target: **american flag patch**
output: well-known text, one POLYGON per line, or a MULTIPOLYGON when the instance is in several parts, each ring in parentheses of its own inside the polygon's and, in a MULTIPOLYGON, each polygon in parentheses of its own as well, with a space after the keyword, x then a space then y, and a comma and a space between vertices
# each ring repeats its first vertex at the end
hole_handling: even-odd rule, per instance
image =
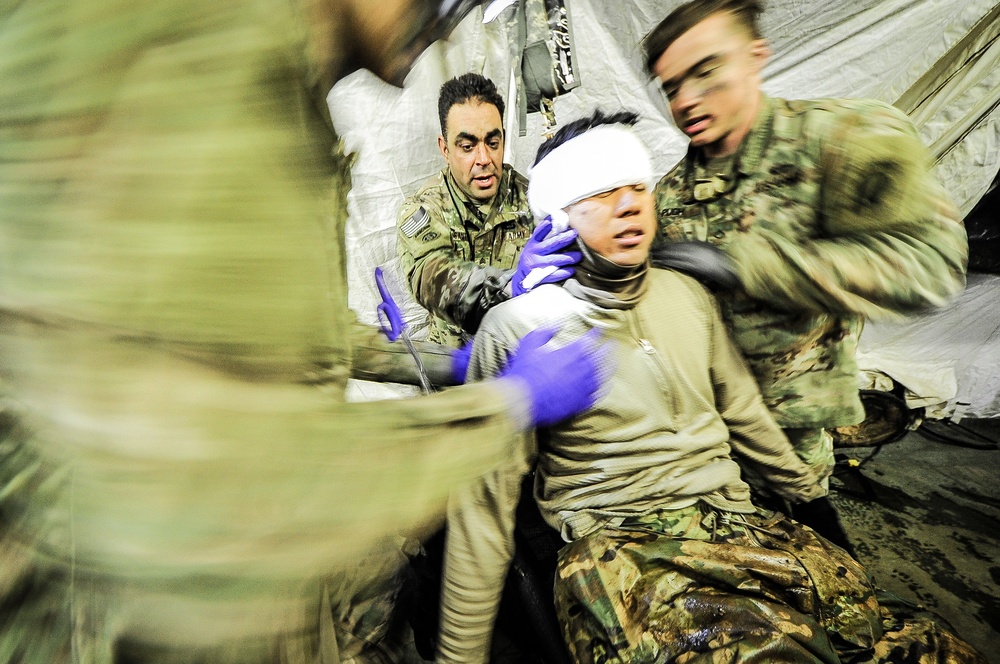
POLYGON ((406 237, 411 238, 418 232, 429 225, 429 216, 426 210, 421 206, 400 226, 400 230, 406 237))

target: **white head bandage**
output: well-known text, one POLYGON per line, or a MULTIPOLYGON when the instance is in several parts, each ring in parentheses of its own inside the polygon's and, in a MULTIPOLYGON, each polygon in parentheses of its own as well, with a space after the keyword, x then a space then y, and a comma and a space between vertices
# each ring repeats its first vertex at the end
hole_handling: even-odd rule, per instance
POLYGON ((568 216, 562 211, 570 205, 585 198, 626 185, 644 184, 651 190, 654 184, 650 153, 633 128, 621 124, 609 124, 596 127, 559 145, 529 170, 528 203, 538 223, 551 215, 554 233, 564 230, 568 227, 568 216))

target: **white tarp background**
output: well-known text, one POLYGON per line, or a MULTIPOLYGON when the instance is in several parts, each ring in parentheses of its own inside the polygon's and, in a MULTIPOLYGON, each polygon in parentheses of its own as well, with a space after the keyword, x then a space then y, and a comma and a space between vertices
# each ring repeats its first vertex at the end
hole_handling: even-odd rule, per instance
MULTIPOLYGON (((760 24, 775 53, 765 71, 765 92, 785 98, 870 97, 896 104, 912 116, 937 161, 937 174, 966 214, 988 189, 1000 166, 1000 10, 993 1, 977 0, 769 0, 760 24)), ((395 249, 395 214, 403 199, 445 165, 438 149, 437 92, 443 81, 470 70, 494 79, 502 93, 509 90, 511 80, 507 20, 513 9, 506 9, 495 22, 483 26, 479 9, 467 16, 448 42, 439 42, 421 56, 402 89, 385 84, 365 71, 338 82, 328 97, 337 130, 349 151, 356 153, 347 240, 350 304, 363 322, 374 324, 378 295, 371 275, 375 266, 382 265, 417 337, 421 337, 427 314, 411 300, 401 275, 395 249)), ((680 0, 603 2, 596 0, 568 0, 580 86, 555 101, 557 123, 572 121, 598 107, 606 110, 631 109, 643 116, 637 129, 654 153, 654 167, 662 174, 682 156, 686 141, 673 126, 643 67, 638 42, 680 0)), ((862 339, 867 368, 882 369, 904 384, 918 384, 927 399, 962 401, 969 415, 1000 415, 997 334, 986 324, 974 346, 960 324, 950 325, 948 313, 963 308, 959 305, 934 317, 934 325, 916 319, 906 326, 870 324, 862 339), (892 348, 905 349, 908 362, 895 363, 892 348), (878 365, 882 351, 893 371, 878 365)), ((525 173, 542 138, 541 114, 529 114, 524 136, 518 133, 516 102, 507 94, 507 161, 525 173)), ((1000 320, 1000 279, 985 277, 976 281, 976 307, 993 306, 993 320, 1000 320)), ((355 384, 355 398, 382 398, 400 391, 355 384)))

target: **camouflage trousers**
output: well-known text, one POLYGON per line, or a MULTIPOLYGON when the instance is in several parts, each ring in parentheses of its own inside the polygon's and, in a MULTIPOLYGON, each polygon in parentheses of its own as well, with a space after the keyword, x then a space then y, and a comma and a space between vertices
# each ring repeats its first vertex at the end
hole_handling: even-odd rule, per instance
POLYGON ((400 602, 400 594, 404 585, 404 577, 408 570, 405 556, 394 541, 387 540, 357 564, 356 569, 334 575, 327 585, 333 620, 333 632, 335 636, 340 664, 398 664, 403 660, 405 647, 409 634, 400 602))
POLYGON ((984 662, 969 647, 925 618, 897 619, 879 604, 875 588, 858 562, 811 531, 778 513, 734 514, 700 505, 629 520, 619 528, 600 531, 566 545, 560 553, 555 588, 557 613, 573 660, 587 664, 778 662, 984 662))

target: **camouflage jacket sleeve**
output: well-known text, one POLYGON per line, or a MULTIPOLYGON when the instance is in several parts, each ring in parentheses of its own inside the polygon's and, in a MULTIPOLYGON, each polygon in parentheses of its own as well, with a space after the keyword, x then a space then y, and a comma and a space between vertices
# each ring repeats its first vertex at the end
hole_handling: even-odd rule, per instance
POLYGON ((883 104, 868 102, 830 113, 814 113, 812 122, 820 126, 813 129, 821 142, 820 222, 816 238, 805 242, 769 230, 757 219, 754 232, 727 246, 746 291, 752 296, 783 308, 842 313, 858 313, 871 317, 913 312, 947 303, 964 289, 968 249, 967 237, 958 212, 930 171, 929 157, 913 126, 900 111, 883 104))
POLYGON ((711 325, 712 361, 711 370, 718 410, 730 431, 730 442, 734 455, 741 464, 748 464, 767 482, 770 489, 794 503, 804 502, 823 496, 823 490, 815 473, 795 453, 790 443, 765 405, 756 382, 741 355, 732 342, 718 311, 718 305, 713 298, 707 298, 715 311, 711 325))
MULTIPOLYGON (((390 382, 414 385, 421 385, 416 362, 402 341, 389 342, 378 328, 355 322, 351 329, 351 378, 381 382, 390 382)), ((452 370, 452 348, 431 342, 414 341, 413 344, 419 355, 431 384, 440 387, 457 385, 452 370)))
POLYGON ((400 210, 397 227, 397 247, 403 270, 416 300, 430 312, 474 334, 487 310, 510 297, 509 286, 514 271, 478 264, 466 259, 456 249, 456 243, 470 244, 465 229, 449 224, 448 215, 439 204, 417 196, 406 201, 400 210))

